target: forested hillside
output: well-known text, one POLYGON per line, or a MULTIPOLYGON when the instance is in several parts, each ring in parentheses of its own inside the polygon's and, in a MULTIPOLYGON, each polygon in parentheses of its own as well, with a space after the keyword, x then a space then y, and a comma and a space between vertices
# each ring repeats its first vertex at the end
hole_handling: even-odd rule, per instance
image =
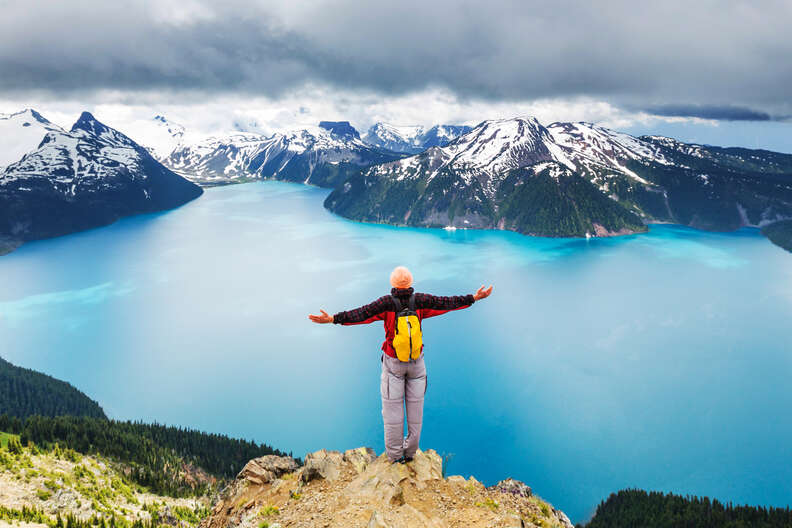
POLYGON ((69 415, 105 418, 105 414, 99 404, 68 383, 35 371, 15 366, 0 357, 0 414, 6 414, 23 418, 34 415, 52 416, 69 415))
POLYGON ((762 233, 775 244, 788 251, 792 252, 792 220, 787 220, 774 223, 767 226, 762 229, 762 233))
POLYGON ((587 525, 577 525, 589 528, 673 528, 681 527, 690 528, 729 528, 748 527, 759 528, 792 527, 792 511, 788 508, 770 508, 758 506, 736 506, 729 503, 724 504, 716 500, 705 497, 685 496, 632 489, 613 494, 599 505, 592 520, 587 525))
POLYGON ((56 444, 62 449, 71 449, 82 454, 97 454, 130 466, 130 479, 160 495, 183 496, 203 493, 215 479, 223 481, 234 477, 250 459, 269 454, 286 455, 268 445, 187 429, 161 425, 119 421, 87 417, 49 417, 33 416, 23 420, 3 414, 0 418, 0 430, 19 435, 21 444, 26 445, 30 442, 49 450, 56 444))

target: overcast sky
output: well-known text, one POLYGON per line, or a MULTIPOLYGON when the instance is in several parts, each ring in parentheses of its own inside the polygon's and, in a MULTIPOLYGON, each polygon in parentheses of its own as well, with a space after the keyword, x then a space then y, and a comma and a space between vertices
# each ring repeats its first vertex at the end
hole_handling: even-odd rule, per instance
POLYGON ((328 119, 347 119, 362 130, 379 120, 401 124, 476 123, 484 119, 530 113, 547 123, 556 120, 589 120, 636 133, 671 131, 685 140, 772 148, 792 152, 792 37, 792 4, 789 0, 665 2, 579 1, 420 1, 380 2, 322 1, 260 2, 184 0, 130 1, 35 1, 0 0, 0 113, 33 106, 52 120, 67 125, 85 108, 113 126, 134 130, 158 112, 195 130, 217 132, 234 127, 270 131, 328 119))

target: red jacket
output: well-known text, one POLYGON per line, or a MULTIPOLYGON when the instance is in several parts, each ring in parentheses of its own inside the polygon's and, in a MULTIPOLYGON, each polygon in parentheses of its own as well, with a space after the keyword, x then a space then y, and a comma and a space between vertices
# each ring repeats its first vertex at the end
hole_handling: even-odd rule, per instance
MULTIPOLYGON (((367 305, 348 311, 339 312, 333 316, 333 323, 346 325, 365 324, 380 320, 384 321, 384 325, 386 337, 382 347, 383 352, 392 357, 396 357, 392 344, 395 332, 396 307, 391 295, 396 296, 405 307, 414 291, 412 287, 404 289, 393 288, 390 295, 384 296, 367 305)), ((435 296, 423 293, 415 293, 415 306, 419 321, 455 310, 466 308, 473 304, 475 300, 472 294, 461 296, 435 296)))

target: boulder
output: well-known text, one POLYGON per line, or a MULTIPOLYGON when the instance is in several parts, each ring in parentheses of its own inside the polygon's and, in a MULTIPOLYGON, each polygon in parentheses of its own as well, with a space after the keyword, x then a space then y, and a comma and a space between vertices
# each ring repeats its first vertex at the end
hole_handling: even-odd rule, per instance
POLYGON ((425 451, 418 450, 412 462, 405 465, 416 473, 411 477, 419 482, 423 482, 431 480, 439 480, 443 478, 442 467, 442 458, 433 449, 425 451))
POLYGON ((286 457, 271 455, 267 455, 249 461, 238 475, 237 480, 246 480, 254 484, 260 485, 271 482, 282 475, 297 470, 299 466, 293 457, 286 457))
POLYGON ((377 458, 373 449, 368 447, 362 447, 355 449, 351 449, 344 452, 344 460, 352 465, 355 470, 358 474, 362 473, 368 466, 372 462, 377 458))
POLYGON ((323 449, 307 455, 305 461, 301 476, 301 480, 305 483, 320 478, 330 481, 334 481, 340 477, 345 460, 344 455, 337 451, 330 451, 323 449))

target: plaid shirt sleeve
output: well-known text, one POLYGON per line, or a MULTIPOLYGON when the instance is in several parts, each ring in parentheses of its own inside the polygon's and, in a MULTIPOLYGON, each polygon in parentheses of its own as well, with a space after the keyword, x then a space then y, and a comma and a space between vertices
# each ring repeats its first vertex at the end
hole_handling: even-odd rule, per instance
POLYGON ((370 323, 384 318, 384 314, 395 309, 393 302, 390 296, 383 296, 371 303, 361 307, 352 310, 339 312, 332 317, 335 324, 349 325, 370 323))
POLYGON ((442 311, 449 311, 467 307, 471 305, 475 302, 474 296, 471 294, 460 296, 437 296, 421 293, 416 293, 416 308, 421 309, 426 309, 442 311))

